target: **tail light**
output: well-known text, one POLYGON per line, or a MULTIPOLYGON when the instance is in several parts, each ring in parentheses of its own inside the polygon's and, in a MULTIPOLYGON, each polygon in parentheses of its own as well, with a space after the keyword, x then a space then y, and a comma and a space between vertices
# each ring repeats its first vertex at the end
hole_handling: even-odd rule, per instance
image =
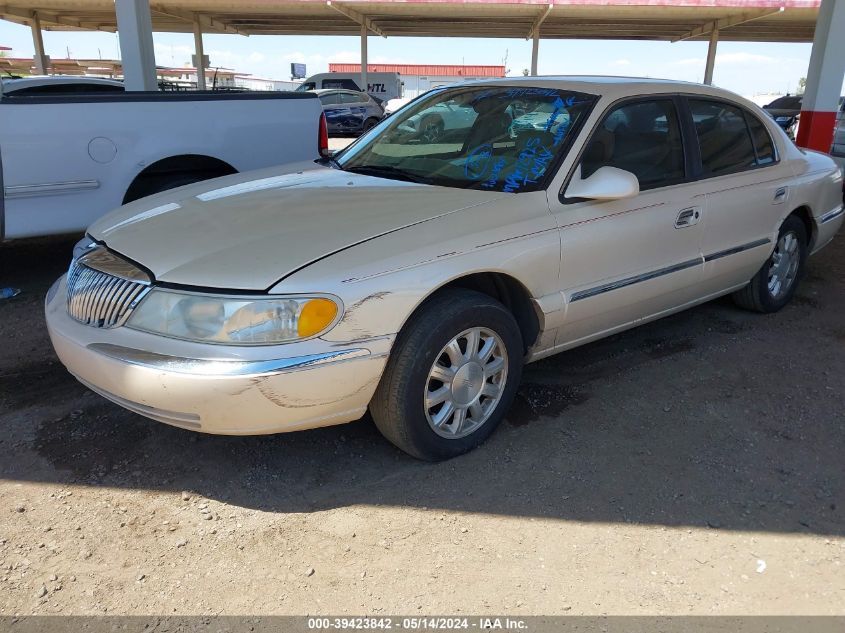
POLYGON ((329 157, 328 137, 327 122, 325 113, 320 113, 318 137, 318 148, 319 154, 323 157, 329 157))

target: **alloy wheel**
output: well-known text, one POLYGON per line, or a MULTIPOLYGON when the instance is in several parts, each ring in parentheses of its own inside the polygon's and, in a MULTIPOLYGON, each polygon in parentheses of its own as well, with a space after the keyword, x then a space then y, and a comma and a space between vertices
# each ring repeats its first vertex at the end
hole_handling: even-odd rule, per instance
POLYGON ((799 239, 794 232, 790 231, 781 235, 771 257, 768 272, 768 290, 771 297, 777 300, 787 294, 795 282, 800 264, 801 255, 799 239))
POLYGON ((475 327, 462 332, 450 340, 439 353, 429 372, 424 395, 424 405, 428 422, 433 431, 443 438, 456 439, 468 436, 484 424, 491 416, 501 399, 507 381, 508 365, 507 350, 500 336, 487 328, 475 327))

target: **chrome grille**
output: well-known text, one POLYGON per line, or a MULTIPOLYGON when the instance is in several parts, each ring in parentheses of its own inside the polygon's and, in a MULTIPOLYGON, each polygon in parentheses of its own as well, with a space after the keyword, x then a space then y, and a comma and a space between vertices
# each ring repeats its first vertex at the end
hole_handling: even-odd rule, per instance
POLYGON ((142 270, 102 248, 98 248, 71 262, 67 277, 67 309, 70 316, 81 323, 100 328, 111 328, 119 326, 126 322, 135 307, 150 289, 150 279, 142 270))

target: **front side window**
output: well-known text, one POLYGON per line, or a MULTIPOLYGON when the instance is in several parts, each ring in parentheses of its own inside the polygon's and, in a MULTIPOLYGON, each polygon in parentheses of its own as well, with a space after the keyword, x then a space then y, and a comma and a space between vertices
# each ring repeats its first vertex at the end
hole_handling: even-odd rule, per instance
POLYGON ((645 190, 677 183, 685 179, 685 160, 678 115, 672 99, 658 99, 623 104, 610 112, 592 135, 581 162, 582 178, 586 178, 602 166, 610 166, 629 171, 638 177, 641 190, 645 190))
POLYGON ((538 189, 568 148, 569 142, 597 99, 592 95, 550 88, 497 86, 435 90, 399 111, 347 149, 336 160, 343 170, 444 186, 519 193, 538 189))
POLYGON ((745 115, 739 107, 721 101, 689 99, 689 104, 699 143, 703 172, 703 176, 715 176, 744 170, 757 166, 757 160, 752 136, 747 124, 745 115))

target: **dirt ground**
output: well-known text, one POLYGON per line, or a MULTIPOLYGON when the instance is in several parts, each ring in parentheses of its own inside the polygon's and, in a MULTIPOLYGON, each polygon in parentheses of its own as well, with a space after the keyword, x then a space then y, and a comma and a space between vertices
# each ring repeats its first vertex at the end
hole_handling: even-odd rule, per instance
POLYGON ((744 312, 721 300, 527 367, 516 406, 490 442, 468 456, 435 465, 415 461, 386 443, 370 421, 294 434, 249 438, 203 436, 140 418, 85 390, 54 358, 43 323, 42 300, 51 282, 65 270, 74 239, 46 240, 0 247, 0 286, 15 285, 23 292, 0 305, 0 614, 50 614, 845 614, 845 413, 845 239, 841 237, 813 260, 795 301, 778 315, 763 316, 744 312))

